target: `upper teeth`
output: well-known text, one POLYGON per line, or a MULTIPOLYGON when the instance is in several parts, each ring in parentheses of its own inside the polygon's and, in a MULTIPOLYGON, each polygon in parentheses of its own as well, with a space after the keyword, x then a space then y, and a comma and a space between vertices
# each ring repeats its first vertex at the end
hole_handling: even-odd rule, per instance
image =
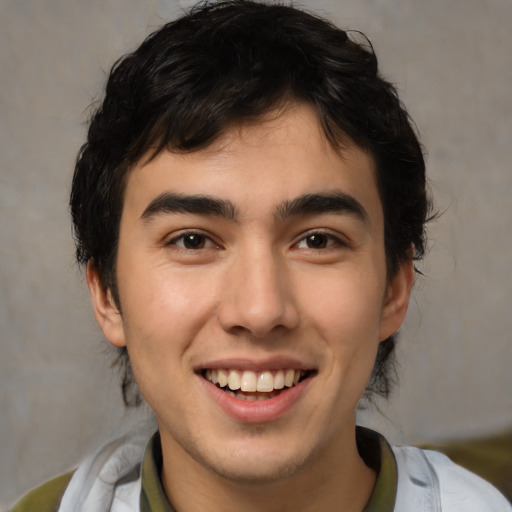
POLYGON ((257 372, 246 370, 242 371, 233 369, 209 369, 205 371, 205 378, 214 384, 218 384, 221 388, 227 386, 233 391, 240 389, 247 392, 269 392, 287 387, 291 387, 298 383, 300 378, 306 374, 304 370, 287 369, 279 370, 274 372, 270 371, 257 372))

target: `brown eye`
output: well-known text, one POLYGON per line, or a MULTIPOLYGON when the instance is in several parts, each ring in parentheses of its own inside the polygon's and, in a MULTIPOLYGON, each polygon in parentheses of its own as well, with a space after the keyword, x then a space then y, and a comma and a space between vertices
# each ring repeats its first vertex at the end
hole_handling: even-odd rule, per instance
POLYGON ((187 234, 182 237, 182 243, 184 248, 191 249, 200 249, 204 247, 205 243, 205 237, 197 234, 187 234))
POLYGON ((296 247, 299 249, 319 250, 332 248, 338 246, 344 246, 345 244, 337 237, 333 235, 327 233, 317 232, 312 232, 303 237, 298 243, 296 247))
POLYGON ((171 240, 168 244, 170 246, 175 246, 182 249, 191 250, 198 250, 217 247, 217 246, 211 239, 206 236, 202 234, 193 232, 188 232, 190 233, 185 233, 171 240))
POLYGON ((313 234, 306 237, 305 240, 307 247, 313 249, 322 249, 328 246, 329 240, 329 236, 322 234, 313 234))

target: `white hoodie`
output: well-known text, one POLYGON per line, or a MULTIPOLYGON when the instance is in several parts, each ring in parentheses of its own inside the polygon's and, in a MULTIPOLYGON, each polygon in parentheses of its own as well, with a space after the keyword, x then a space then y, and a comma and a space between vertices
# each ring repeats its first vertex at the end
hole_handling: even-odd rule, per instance
MULTIPOLYGON (((479 477, 455 464, 441 453, 410 447, 398 447, 393 449, 398 471, 398 486, 394 512, 512 512, 512 506, 494 487, 479 477)), ((89 457, 82 463, 74 474, 65 492, 58 512, 139 512, 139 499, 141 488, 140 469, 149 435, 147 427, 111 442, 89 457)))

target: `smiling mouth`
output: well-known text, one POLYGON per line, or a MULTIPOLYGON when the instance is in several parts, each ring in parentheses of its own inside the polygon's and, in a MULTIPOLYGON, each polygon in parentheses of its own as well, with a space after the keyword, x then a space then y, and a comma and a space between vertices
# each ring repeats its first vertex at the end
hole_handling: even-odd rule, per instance
POLYGON ((275 371, 269 371, 256 372, 247 370, 225 369, 207 369, 202 371, 202 375, 204 378, 229 395, 240 400, 253 401, 268 400, 277 396, 284 390, 295 386, 310 375, 311 371, 295 369, 283 369, 275 371))

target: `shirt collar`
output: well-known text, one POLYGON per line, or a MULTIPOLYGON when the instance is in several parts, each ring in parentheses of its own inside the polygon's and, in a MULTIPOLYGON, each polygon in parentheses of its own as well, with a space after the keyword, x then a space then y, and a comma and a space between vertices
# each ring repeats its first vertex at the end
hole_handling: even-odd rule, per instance
POLYGON ((142 486, 140 498, 140 512, 176 512, 170 504, 164 492, 160 477, 162 466, 162 453, 159 433, 157 432, 151 438, 146 448, 141 470, 141 484, 142 486))
POLYGON ((361 456, 367 465, 376 471, 378 476, 371 496, 363 512, 393 512, 395 503, 397 491, 398 479, 397 463, 390 445, 382 435, 369 429, 361 427, 357 427, 356 436, 361 456))

